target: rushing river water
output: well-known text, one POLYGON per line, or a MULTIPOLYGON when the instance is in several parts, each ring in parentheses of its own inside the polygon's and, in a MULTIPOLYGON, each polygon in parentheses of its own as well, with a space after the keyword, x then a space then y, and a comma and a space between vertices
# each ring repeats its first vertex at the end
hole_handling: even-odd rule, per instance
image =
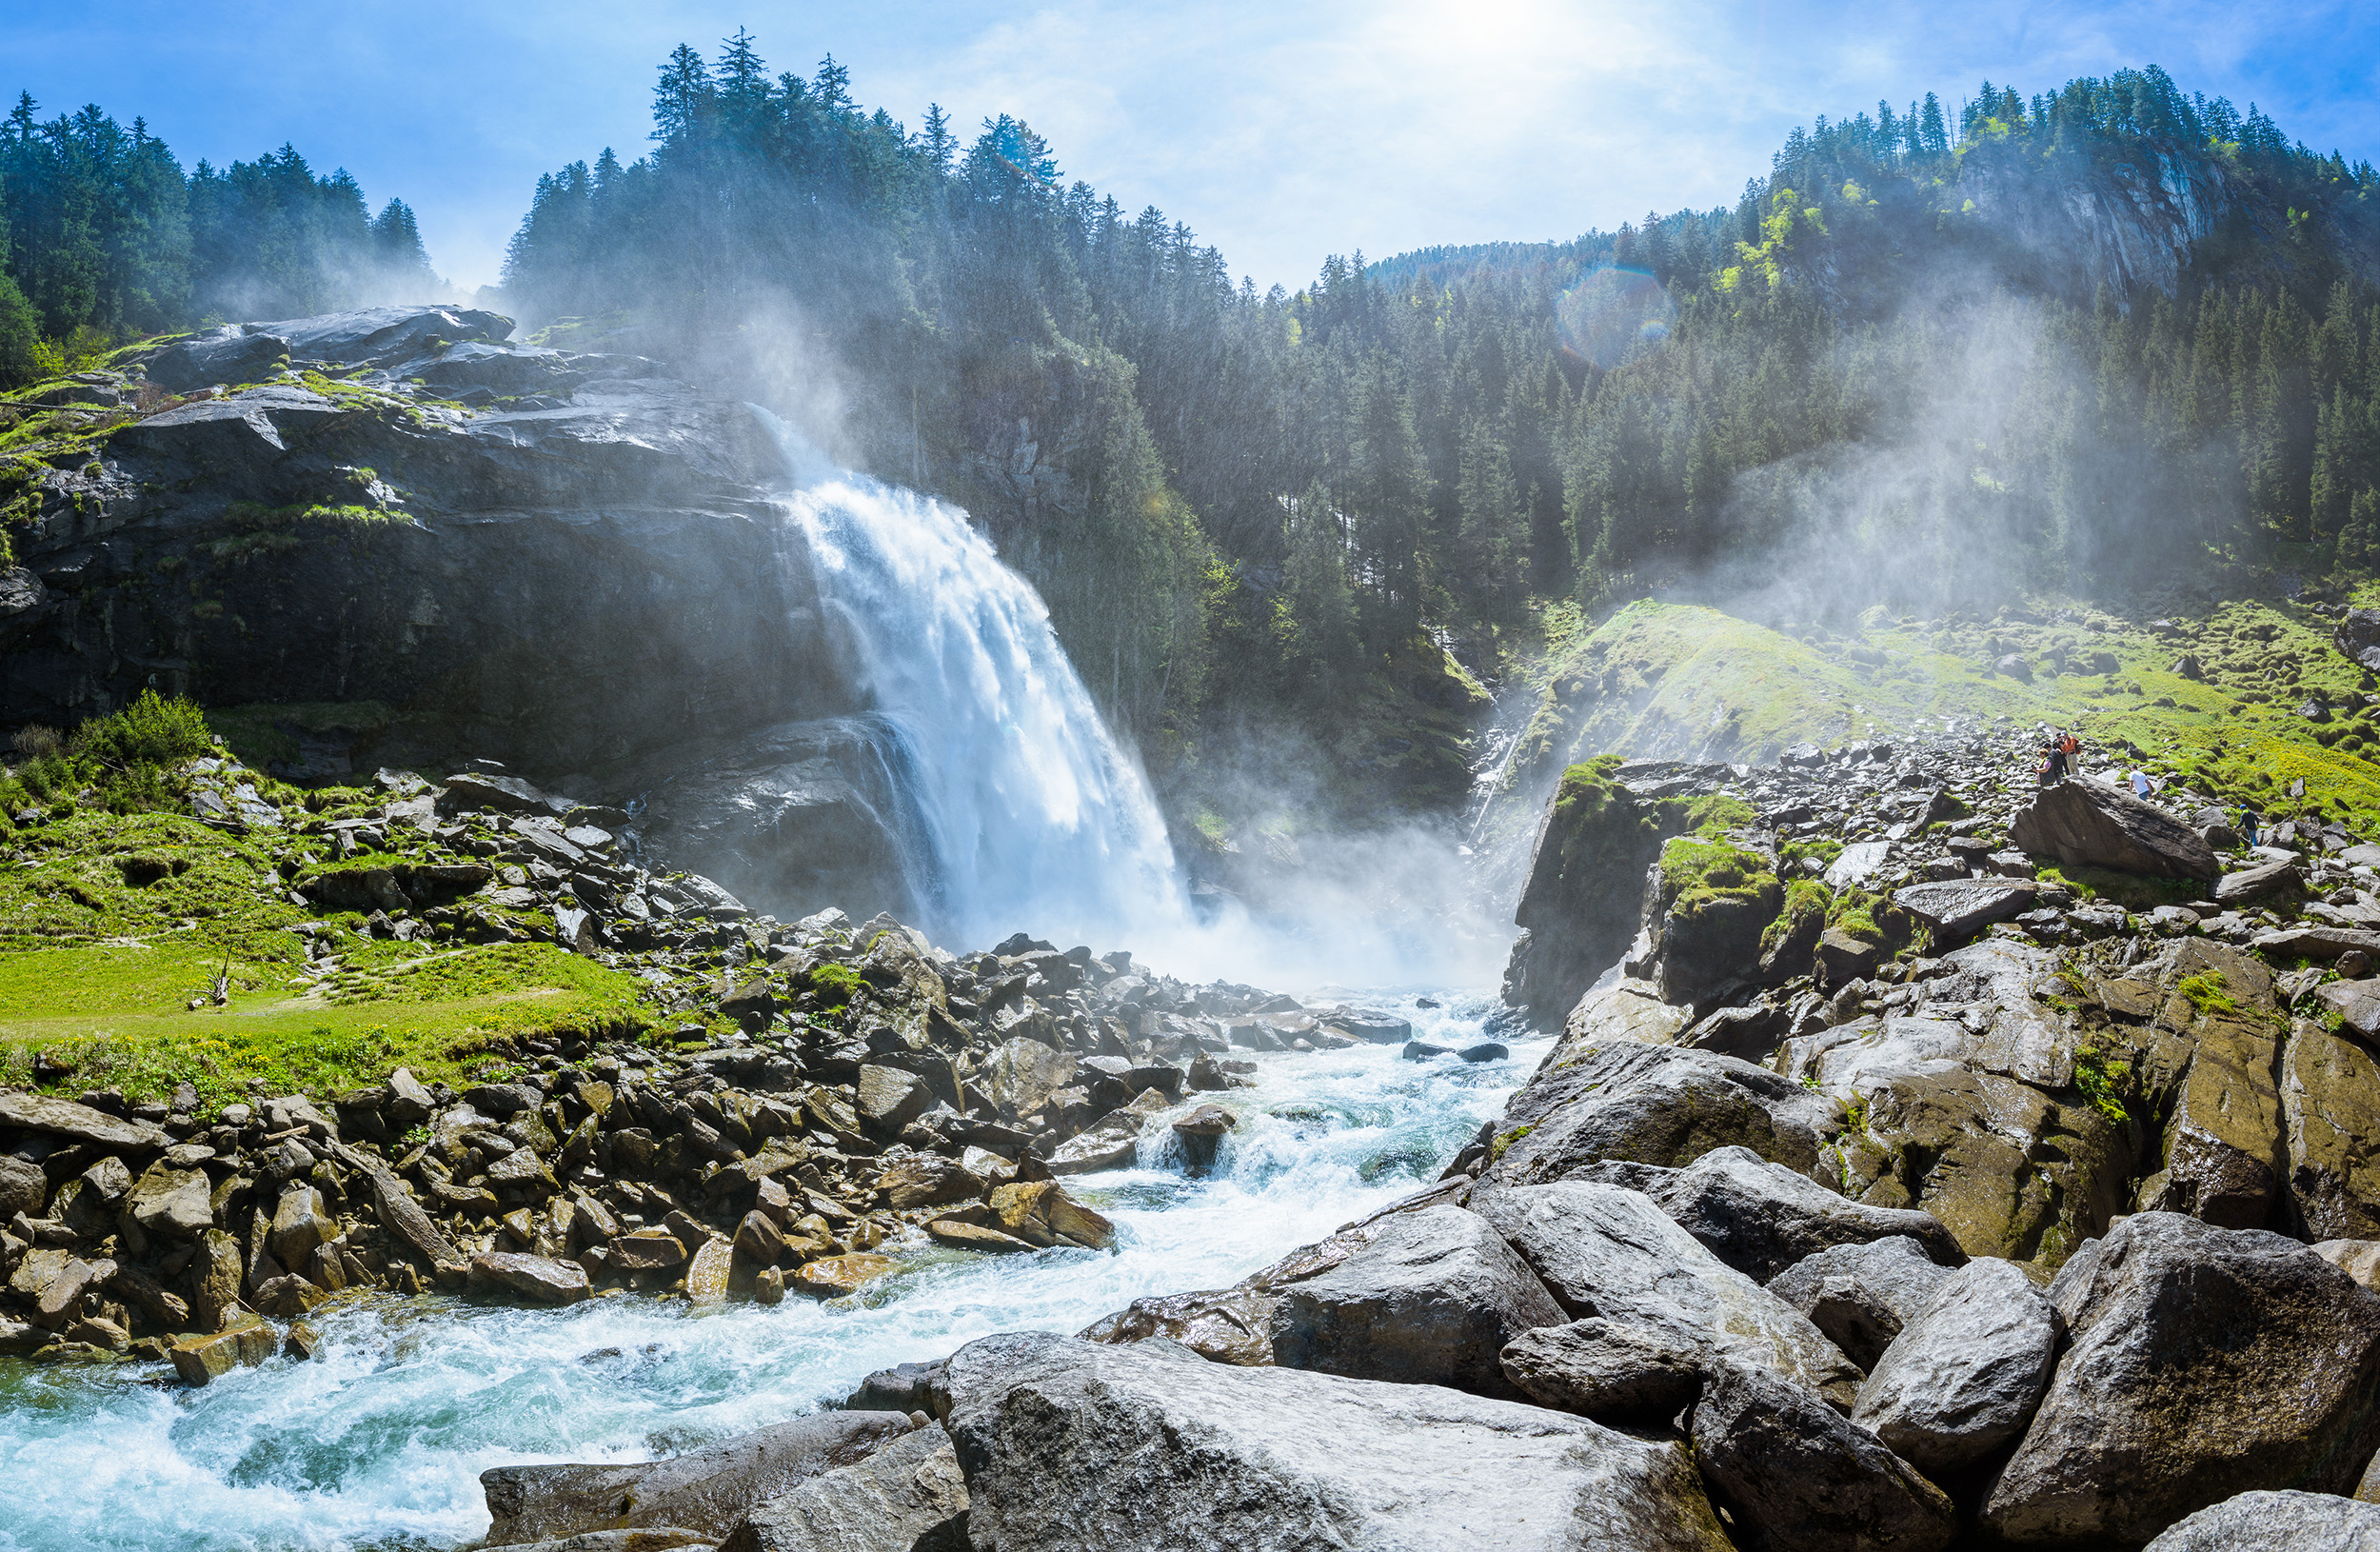
MULTIPOLYGON (((0 1359, 0 1548, 11 1552, 428 1548, 468 1542, 486 1528, 477 1473, 507 1462, 644 1460, 788 1419, 844 1396, 872 1369, 939 1356, 980 1335, 1019 1328, 1072 1332, 1141 1295, 1221 1286, 1427 1183, 1533 1067, 1544 1044, 1526 1043, 1498 1064, 1405 1063, 1395 1046, 1259 1057, 1255 1087, 1216 1097, 1242 1118, 1206 1179, 1186 1179, 1158 1127, 1135 1168, 1070 1180, 1069 1188, 1118 1223, 1118 1249, 991 1258, 912 1247, 902 1272, 851 1300, 706 1309, 622 1296, 552 1312, 472 1307, 445 1300, 355 1302, 318 1318, 326 1342, 313 1362, 274 1361, 196 1391, 172 1386, 153 1366, 40 1367, 0 1359)), ((1478 1041, 1487 1000, 1448 996, 1445 1009, 1420 1009, 1411 994, 1366 1000, 1412 1018, 1418 1037, 1452 1045, 1478 1041)))

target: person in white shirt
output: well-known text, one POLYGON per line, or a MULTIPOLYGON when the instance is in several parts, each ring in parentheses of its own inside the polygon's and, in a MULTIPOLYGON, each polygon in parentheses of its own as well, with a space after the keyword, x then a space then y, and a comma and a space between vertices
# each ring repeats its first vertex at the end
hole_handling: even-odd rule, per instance
POLYGON ((2143 799, 2151 795, 2153 789, 2153 784, 2151 777, 2142 769, 2135 767, 2131 771, 2128 779, 2136 796, 2143 799))

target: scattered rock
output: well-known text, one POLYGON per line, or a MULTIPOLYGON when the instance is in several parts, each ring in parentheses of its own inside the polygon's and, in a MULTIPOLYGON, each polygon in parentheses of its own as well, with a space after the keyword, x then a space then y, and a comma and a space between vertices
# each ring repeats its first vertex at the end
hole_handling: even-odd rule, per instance
POLYGON ((2050 1305, 2021 1270, 2009 1261, 1978 1260, 1951 1274, 1932 1304, 1894 1340, 1862 1387, 1851 1419, 1916 1468, 1934 1478, 1980 1460, 2016 1438, 2026 1428, 2050 1382, 2057 1349, 2057 1323, 2050 1305))

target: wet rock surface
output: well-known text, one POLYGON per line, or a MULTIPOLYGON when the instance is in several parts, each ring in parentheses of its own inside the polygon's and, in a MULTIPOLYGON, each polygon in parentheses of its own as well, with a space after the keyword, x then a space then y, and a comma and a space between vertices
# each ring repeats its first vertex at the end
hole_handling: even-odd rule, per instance
POLYGON ((951 1359, 949 1427, 968 1483, 968 1531, 979 1545, 1204 1548, 1346 1544, 1419 1549, 1452 1544, 1718 1552, 1729 1544, 1678 1445, 1635 1440, 1584 1420, 1429 1385, 1389 1384, 1291 1370, 1217 1365, 1162 1341, 1118 1348, 1048 1337, 995 1337, 962 1349, 951 1359))

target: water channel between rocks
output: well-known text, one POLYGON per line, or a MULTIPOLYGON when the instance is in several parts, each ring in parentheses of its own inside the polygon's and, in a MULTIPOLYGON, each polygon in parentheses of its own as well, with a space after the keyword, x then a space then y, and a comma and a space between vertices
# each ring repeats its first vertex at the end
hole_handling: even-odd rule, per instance
MULTIPOLYGON (((551 1312, 378 1299, 322 1311, 323 1349, 311 1363, 277 1359, 193 1392, 161 1381, 156 1366, 44 1367, 0 1359, 0 1548, 7 1552, 276 1552, 449 1547, 477 1538, 487 1524, 477 1474, 507 1462, 645 1460, 785 1420, 843 1397, 872 1369, 939 1356, 980 1335, 1024 1328, 1072 1332, 1140 1296, 1224 1285, 1427 1183, 1537 1065, 1546 1043, 1524 1042, 1509 1060, 1468 1066, 1452 1057, 1406 1063, 1396 1045, 1256 1057, 1255 1087, 1214 1097, 1242 1118, 1206 1179, 1185 1178, 1161 1124, 1143 1144, 1140 1167, 1072 1179, 1069 1189, 1117 1222, 1116 1252, 1052 1251, 998 1259, 910 1246, 902 1272, 849 1300, 690 1311, 683 1303, 619 1297, 551 1312)), ((1359 999, 1412 1019, 1417 1038, 1452 1045, 1477 1042, 1491 1000, 1458 993, 1429 1010, 1410 992, 1359 999)))

